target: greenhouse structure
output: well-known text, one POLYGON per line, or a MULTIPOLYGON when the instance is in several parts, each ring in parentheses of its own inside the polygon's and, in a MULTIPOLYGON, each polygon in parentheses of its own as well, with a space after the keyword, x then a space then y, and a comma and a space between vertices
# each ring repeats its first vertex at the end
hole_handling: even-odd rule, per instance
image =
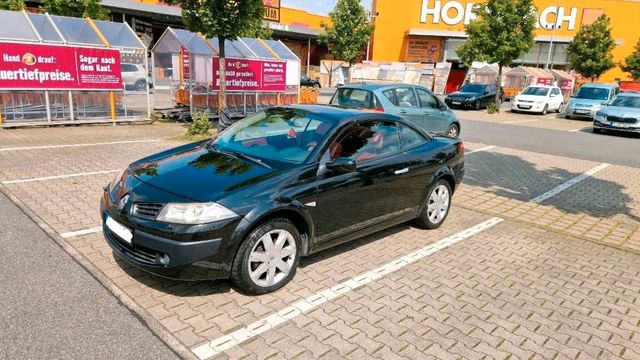
POLYGON ((7 127, 26 125, 129 121, 148 118, 151 112, 150 85, 148 67, 147 49, 128 24, 93 20, 88 18, 76 18, 33 13, 0 10, 0 47, 3 55, 0 59, 0 126, 7 127))

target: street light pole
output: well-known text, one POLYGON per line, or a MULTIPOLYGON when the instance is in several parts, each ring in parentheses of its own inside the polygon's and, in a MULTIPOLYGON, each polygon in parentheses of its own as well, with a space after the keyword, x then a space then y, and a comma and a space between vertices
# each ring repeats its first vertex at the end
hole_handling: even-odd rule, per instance
POLYGON ((554 41, 555 32, 559 25, 558 24, 558 16, 559 0, 557 0, 556 5, 556 15, 555 22, 552 26, 552 32, 549 47, 547 59, 545 66, 545 69, 548 69, 551 61, 554 41))

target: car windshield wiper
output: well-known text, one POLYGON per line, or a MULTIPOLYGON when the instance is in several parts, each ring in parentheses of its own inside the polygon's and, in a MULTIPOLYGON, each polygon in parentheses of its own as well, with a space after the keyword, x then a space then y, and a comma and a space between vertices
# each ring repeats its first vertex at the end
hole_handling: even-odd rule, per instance
POLYGON ((242 158, 253 162, 268 168, 272 170, 272 167, 261 160, 257 158, 251 156, 238 151, 234 151, 230 154, 236 157, 242 158))

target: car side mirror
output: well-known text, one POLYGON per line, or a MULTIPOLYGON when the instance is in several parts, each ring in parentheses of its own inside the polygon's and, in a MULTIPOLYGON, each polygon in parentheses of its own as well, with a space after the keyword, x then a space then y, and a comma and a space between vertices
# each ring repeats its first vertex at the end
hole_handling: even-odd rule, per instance
POLYGON ((489 91, 485 90, 484 93, 484 95, 488 95, 489 93, 489 91))
POLYGON ((357 163, 354 159, 345 157, 339 157, 331 162, 329 162, 325 165, 327 170, 332 172, 345 173, 356 171, 357 167, 357 163))
POLYGON ((440 106, 440 110, 442 111, 446 111, 448 110, 448 106, 445 104, 441 104, 440 106))

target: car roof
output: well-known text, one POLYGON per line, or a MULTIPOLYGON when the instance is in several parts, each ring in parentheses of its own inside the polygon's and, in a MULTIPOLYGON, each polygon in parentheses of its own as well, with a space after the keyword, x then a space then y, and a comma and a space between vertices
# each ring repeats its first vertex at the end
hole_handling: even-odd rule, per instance
POLYGON ((640 92, 635 92, 635 91, 633 92, 622 92, 617 95, 617 97, 623 96, 624 97, 640 97, 640 92))
POLYGON ((345 88, 354 89, 360 89, 374 91, 383 88, 389 88, 402 86, 403 87, 407 87, 407 86, 411 87, 416 86, 412 84, 400 83, 368 83, 364 82, 362 83, 353 83, 343 86, 339 89, 345 88))
POLYGON ((616 84, 608 83, 587 83, 581 86, 583 87, 602 88, 612 89, 620 87, 616 84))
POLYGON ((346 122, 363 118, 375 120, 390 120, 404 122, 401 117, 391 114, 368 110, 349 108, 331 105, 317 105, 295 104, 296 105, 281 106, 281 108, 299 109, 322 118, 327 121, 332 121, 337 123, 346 122))

